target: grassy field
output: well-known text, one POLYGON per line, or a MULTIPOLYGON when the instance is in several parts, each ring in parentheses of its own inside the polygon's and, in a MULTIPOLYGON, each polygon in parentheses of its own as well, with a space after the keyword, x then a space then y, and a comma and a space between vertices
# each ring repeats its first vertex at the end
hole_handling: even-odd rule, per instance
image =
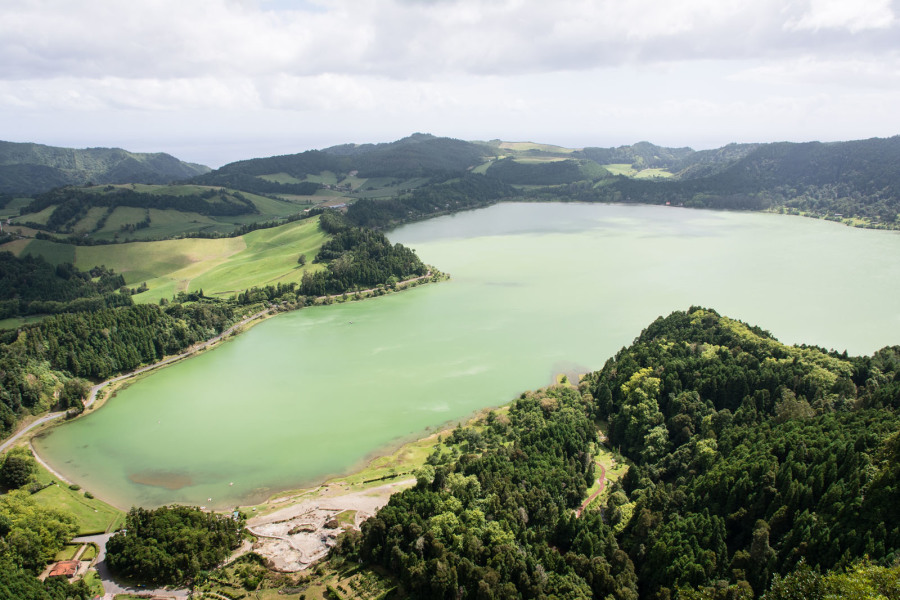
POLYGON ((134 287, 145 281, 150 290, 134 297, 135 302, 157 302, 162 298, 170 298, 178 292, 203 290, 206 295, 227 295, 256 286, 300 281, 305 271, 325 268, 311 262, 326 237, 319 229, 317 219, 298 221, 277 227, 255 231, 240 237, 211 239, 190 238, 149 242, 134 242, 111 245, 75 246, 33 239, 26 243, 14 242, 3 247, 19 255, 31 254, 44 256, 50 263, 73 262, 83 271, 98 265, 105 265, 123 275, 128 285, 134 287), (309 263, 302 268, 296 263, 300 254, 306 254, 309 263))
POLYGON ((65 262, 71 263, 75 262, 75 247, 68 244, 59 244, 44 240, 31 239, 33 240, 22 240, 25 244, 18 246, 19 250, 17 253, 15 243, 4 245, 3 249, 7 249, 19 255, 31 254, 37 256, 41 256, 51 264, 57 264, 65 262))
POLYGON ((555 153, 571 153, 576 150, 552 145, 529 142, 502 142, 499 146, 499 148, 522 152, 532 150, 555 153))
POLYGON ((664 169, 655 168, 651 169, 636 170, 630 164, 620 163, 615 164, 609 164, 601 165, 614 175, 622 175, 628 177, 639 179, 668 178, 673 177, 672 173, 664 169))
MULTIPOLYGON (((72 227, 75 234, 89 233, 92 238, 103 240, 117 240, 122 241, 163 239, 195 232, 214 233, 230 233, 240 225, 270 220, 296 214, 311 205, 308 201, 298 201, 288 198, 274 198, 243 192, 242 195, 253 203, 257 210, 254 214, 225 216, 205 215, 173 209, 150 209, 122 206, 116 208, 107 218, 100 230, 94 233, 100 220, 107 212, 106 207, 93 207, 72 227), (137 224, 145 220, 149 213, 150 227, 126 232, 123 227, 137 224)), ((129 184, 113 186, 97 186, 89 189, 98 195, 112 194, 120 188, 131 189, 140 193, 159 195, 188 196, 204 193, 213 187, 192 185, 160 185, 129 184)), ((20 220, 44 225, 56 208, 55 204, 38 213, 21 216, 20 220)), ((8 213, 15 216, 21 203, 11 204, 8 213)))
POLYGON ((35 501, 43 506, 61 509, 71 512, 75 515, 79 528, 78 535, 83 535, 113 531, 119 528, 124 521, 125 513, 95 498, 86 498, 84 490, 72 490, 65 482, 60 482, 42 466, 38 465, 37 480, 43 484, 51 484, 31 496, 35 501))
POLYGON ((17 220, 25 221, 42 225, 45 225, 51 215, 56 208, 56 205, 52 205, 36 213, 28 213, 17 220))
POLYGON ((14 198, 8 202, 4 208, 0 208, 0 218, 6 219, 7 218, 18 216, 21 208, 29 204, 33 200, 30 198, 14 198))
POLYGON ((531 164, 566 161, 571 159, 566 157, 548 156, 518 156, 513 159, 516 163, 531 164))
POLYGON ((30 315, 25 317, 14 317, 0 320, 0 329, 15 329, 27 324, 39 322, 50 315, 30 315))
POLYGON ((191 289, 202 288, 207 295, 234 293, 255 286, 280 283, 299 282, 306 270, 317 270, 325 267, 312 264, 312 260, 327 237, 318 227, 318 219, 309 219, 275 228, 255 231, 236 239, 244 240, 245 249, 228 257, 227 261, 219 263, 194 278, 190 285, 191 289), (296 263, 300 254, 306 254, 308 261, 307 266, 301 267, 296 263))

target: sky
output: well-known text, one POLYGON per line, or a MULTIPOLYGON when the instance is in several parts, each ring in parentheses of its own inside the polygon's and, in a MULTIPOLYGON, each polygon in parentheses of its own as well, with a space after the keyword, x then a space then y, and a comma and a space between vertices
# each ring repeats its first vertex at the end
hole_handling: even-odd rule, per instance
POLYGON ((419 132, 470 140, 534 141, 571 147, 623 145, 645 140, 669 147, 715 148, 732 142, 831 141, 900 135, 900 0, 77 0, 1 0, 0 5, 0 140, 72 147, 119 147, 138 152, 167 152, 185 160, 217 167, 234 160, 298 152, 345 143, 387 142, 419 132))

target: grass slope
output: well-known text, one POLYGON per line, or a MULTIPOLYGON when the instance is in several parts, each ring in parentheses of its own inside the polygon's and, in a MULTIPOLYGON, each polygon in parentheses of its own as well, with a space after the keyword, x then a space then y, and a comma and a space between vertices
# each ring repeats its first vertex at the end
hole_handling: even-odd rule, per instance
POLYGON ((145 281, 150 290, 134 297, 135 302, 157 302, 162 298, 170 298, 177 292, 203 290, 206 295, 228 295, 251 287, 275 283, 300 282, 304 271, 323 268, 311 262, 326 237, 318 227, 318 219, 307 219, 268 229, 258 230, 240 237, 212 239, 183 239, 80 247, 33 239, 26 246, 6 247, 16 253, 42 255, 51 263, 73 262, 84 271, 98 265, 104 265, 123 275, 127 284, 134 287, 145 281), (306 254, 309 262, 302 268, 296 263, 300 254, 306 254))

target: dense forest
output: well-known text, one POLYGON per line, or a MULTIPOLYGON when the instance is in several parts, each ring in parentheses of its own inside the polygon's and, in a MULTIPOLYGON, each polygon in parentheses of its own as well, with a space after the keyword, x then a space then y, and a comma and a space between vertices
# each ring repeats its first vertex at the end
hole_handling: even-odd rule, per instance
POLYGON ((240 544, 243 521, 242 517, 233 518, 203 511, 195 507, 173 506, 151 510, 132 508, 127 515, 123 531, 111 537, 106 544, 108 565, 114 572, 131 580, 160 585, 189 583, 204 571, 213 568, 225 559, 240 544))
POLYGON ((40 257, 28 255, 17 257, 9 252, 0 252, 0 319, 31 314, 55 314, 65 312, 82 312, 133 304, 129 293, 118 293, 126 285, 123 277, 100 265, 86 272, 80 271, 69 262, 53 266, 40 257))
POLYGON ((400 244, 391 244, 385 235, 368 228, 352 227, 338 212, 326 211, 320 218, 320 227, 334 237, 324 243, 315 257, 315 261, 328 264, 326 270, 305 273, 299 287, 299 294, 306 296, 318 296, 343 293, 357 289, 366 289, 426 275, 428 269, 413 251, 400 244))
POLYGON ((487 206, 505 198, 511 198, 520 192, 495 178, 477 174, 467 174, 462 177, 443 182, 438 182, 412 191, 411 193, 394 198, 381 200, 360 199, 348 207, 346 217, 349 222, 357 226, 384 229, 399 224, 422 219, 437 215, 487 206))
POLYGON ((452 435, 465 445, 460 458, 432 455, 415 488, 395 495, 384 509, 341 542, 339 554, 388 569, 417 598, 613 597, 618 598, 798 598, 797 589, 808 589, 811 598, 852 585, 896 588, 900 579, 900 541, 898 467, 900 460, 900 347, 887 348, 870 357, 853 358, 816 348, 783 346, 764 331, 695 307, 656 321, 631 345, 583 380, 580 390, 558 387, 522 396, 512 404, 508 415, 491 415, 483 428, 459 429, 452 435), (612 488, 604 509, 576 517, 574 512, 593 476, 592 448, 597 439, 595 422, 608 423, 608 442, 632 464, 623 480, 612 488))

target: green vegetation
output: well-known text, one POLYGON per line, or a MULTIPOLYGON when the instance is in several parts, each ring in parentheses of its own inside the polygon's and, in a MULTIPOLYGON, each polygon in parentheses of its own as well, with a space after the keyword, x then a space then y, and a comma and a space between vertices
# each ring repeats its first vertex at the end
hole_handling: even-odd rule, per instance
POLYGON ((63 547, 77 532, 74 516, 63 511, 39 505, 26 490, 15 490, 0 496, 0 547, 3 557, 22 569, 36 574, 47 563, 52 560, 63 547))
POLYGON ((186 239, 75 247, 36 239, 21 250, 21 256, 33 255, 46 257, 49 263, 56 256, 70 257, 79 268, 90 269, 102 264, 124 278, 122 285, 135 286, 146 284, 148 290, 132 297, 136 303, 158 302, 163 298, 170 300, 180 292, 196 292, 202 289, 208 296, 229 296, 248 288, 275 283, 299 283, 305 271, 321 268, 314 265, 298 268, 297 255, 303 253, 314 257, 326 236, 317 226, 317 219, 300 220, 275 227, 252 231, 241 236, 210 239, 186 239))
POLYGON ((178 584, 192 581, 203 571, 214 567, 227 557, 240 543, 243 521, 201 511, 195 507, 164 507, 151 511, 135 507, 130 510, 125 521, 125 532, 117 533, 107 543, 107 562, 114 572, 137 582, 159 585, 178 584))
POLYGON ((559 386, 523 396, 512 404, 507 415, 490 415, 482 428, 456 428, 449 441, 459 447, 457 455, 436 451, 417 473, 417 486, 398 494, 357 533, 346 533, 337 549, 340 560, 359 561, 392 572, 411 597, 455 597, 457 592, 485 597, 754 598, 821 597, 841 591, 897 589, 899 573, 893 564, 900 548, 900 530, 891 515, 899 501, 896 484, 900 459, 900 347, 888 348, 871 357, 853 358, 805 346, 785 347, 764 331, 700 308, 655 321, 633 344, 583 380, 580 390, 559 386), (610 479, 604 510, 573 514, 595 480, 596 418, 609 419, 609 442, 633 464, 610 479), (788 595, 796 589, 811 589, 810 595, 788 595), (858 563, 866 555, 873 563, 858 563))
POLYGON ((32 496, 36 503, 44 507, 64 510, 74 516, 77 527, 77 535, 88 535, 102 533, 119 529, 124 519, 124 513, 95 498, 87 498, 84 492, 77 490, 72 490, 67 486, 54 482, 46 485, 32 496))
POLYGON ((427 274, 427 268, 418 258, 413 251, 399 244, 392 245, 384 235, 373 230, 349 226, 338 213, 326 212, 321 216, 320 224, 324 230, 332 234, 333 238, 322 245, 314 261, 327 263, 327 269, 304 274, 299 289, 300 293, 310 297, 341 293, 355 289, 368 289, 384 283, 391 283, 415 277, 421 277, 427 274))
POLYGON ((81 185, 91 182, 100 184, 119 183, 165 183, 194 176, 210 170, 204 166, 182 162, 167 154, 132 153, 119 149, 101 148, 79 149, 61 148, 29 143, 0 142, 0 193, 19 193, 30 194, 65 185, 81 185))
POLYGON ((37 465, 30 453, 24 449, 16 448, 9 451, 0 463, 0 485, 8 490, 21 488, 32 481, 37 471, 37 465))
POLYGON ((123 277, 105 268, 95 267, 89 272, 80 271, 70 263, 61 263, 53 266, 42 258, 29 255, 19 258, 8 252, 0 252, 0 318, 8 318, 34 314, 54 314, 64 312, 80 312, 131 304, 130 294, 117 293, 125 284, 123 277))
POLYGON ((609 419, 609 442, 635 463, 622 481, 622 490, 635 505, 634 514, 618 538, 634 565, 644 597, 680 589, 714 585, 717 581, 757 596, 766 591, 775 574, 786 575, 802 562, 822 570, 841 569, 864 555, 890 565, 900 546, 900 531, 889 516, 897 501, 893 473, 900 421, 894 411, 900 406, 900 348, 886 349, 870 358, 850 359, 812 347, 784 347, 763 331, 699 308, 658 320, 587 381, 598 417, 609 419))

